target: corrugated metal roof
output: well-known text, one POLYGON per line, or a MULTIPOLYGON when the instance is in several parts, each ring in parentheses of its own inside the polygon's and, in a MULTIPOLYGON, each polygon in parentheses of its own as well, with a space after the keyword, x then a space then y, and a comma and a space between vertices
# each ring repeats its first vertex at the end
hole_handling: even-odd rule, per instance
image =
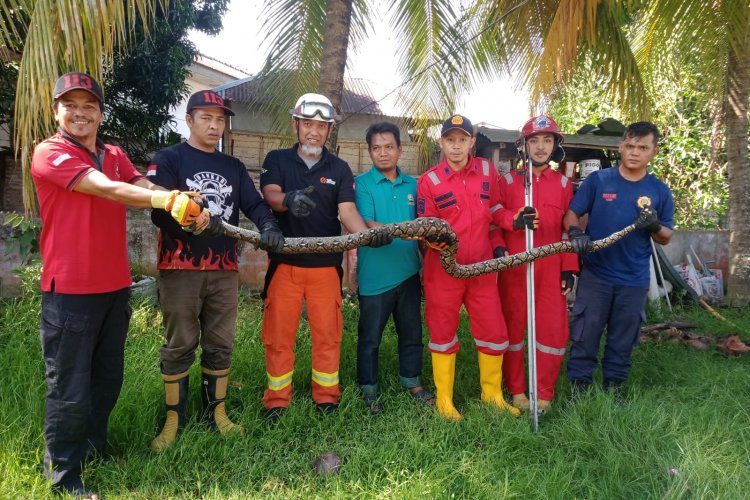
MULTIPOLYGON (((564 140, 563 146, 584 148, 591 149, 617 149, 621 140, 621 136, 605 136, 589 134, 563 134, 564 140)), ((514 143, 519 135, 519 131, 506 129, 485 127, 479 126, 476 132, 487 138, 490 142, 501 143, 514 143)))
MULTIPOLYGON (((341 109, 342 114, 361 114, 394 116, 383 111, 379 103, 375 102, 378 98, 372 92, 369 81, 358 78, 345 78, 341 109)), ((213 90, 220 93, 228 100, 247 104, 254 103, 262 103, 264 100, 262 96, 262 87, 259 81, 251 77, 217 87, 213 90)))

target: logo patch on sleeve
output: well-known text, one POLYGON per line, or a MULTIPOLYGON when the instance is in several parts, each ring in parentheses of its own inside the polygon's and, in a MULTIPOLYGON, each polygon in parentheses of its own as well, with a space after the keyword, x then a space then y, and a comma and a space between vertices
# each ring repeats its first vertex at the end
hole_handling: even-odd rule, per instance
POLYGON ((425 200, 423 199, 418 199, 417 202, 417 210, 419 214, 424 214, 425 210, 425 200))
POLYGON ((148 166, 146 175, 150 177, 151 176, 155 176, 157 172, 157 166, 156 164, 152 164, 148 166))
POLYGON ((52 163, 56 168, 58 166, 65 161, 72 158, 71 154, 65 153, 52 160, 51 164, 52 163))

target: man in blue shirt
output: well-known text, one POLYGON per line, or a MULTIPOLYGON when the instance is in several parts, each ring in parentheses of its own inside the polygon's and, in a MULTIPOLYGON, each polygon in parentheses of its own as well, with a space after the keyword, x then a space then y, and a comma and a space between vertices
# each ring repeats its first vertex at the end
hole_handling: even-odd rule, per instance
POLYGON ((651 122, 637 122, 628 126, 619 147, 621 162, 620 167, 607 169, 590 174, 582 184, 571 203, 563 222, 576 252, 585 253, 592 239, 600 239, 629 225, 639 216, 642 208, 647 207, 648 219, 646 225, 604 250, 584 255, 577 295, 571 318, 571 334, 572 344, 568 366, 568 376, 575 391, 582 392, 589 388, 597 364, 600 342, 605 326, 608 332, 602 363, 604 389, 619 392, 629 373, 632 349, 637 344, 649 281, 649 260, 651 253, 651 239, 663 245, 669 243, 672 237, 674 204, 671 190, 665 184, 648 173, 647 166, 658 152, 659 131, 651 122), (590 215, 585 233, 579 228, 579 219, 585 214, 590 215))
MULTIPOLYGON (((373 414, 382 413, 382 408, 377 400, 378 376, 378 353, 383 331, 392 314, 398 338, 400 383, 417 399, 427 404, 434 404, 434 397, 421 386, 421 376, 423 353, 421 315, 421 284, 419 274, 421 262, 417 241, 395 239, 392 244, 379 248, 360 247, 358 251, 358 269, 360 315, 358 327, 357 376, 366 403, 373 414)), ((398 126, 385 122, 371 125, 365 133, 373 168, 356 178, 355 200, 357 208, 368 227, 376 227, 384 224, 411 220, 416 217, 416 180, 400 171, 398 163, 402 150, 398 126)))

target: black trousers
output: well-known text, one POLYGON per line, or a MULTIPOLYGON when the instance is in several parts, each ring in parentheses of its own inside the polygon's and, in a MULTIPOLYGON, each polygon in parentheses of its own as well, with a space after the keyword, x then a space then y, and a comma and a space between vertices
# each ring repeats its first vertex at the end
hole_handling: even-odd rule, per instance
POLYGON ((125 339, 127 334, 131 312, 128 301, 130 293, 128 288, 112 292, 95 294, 62 294, 54 292, 43 293, 41 317, 40 336, 47 386, 46 408, 44 427, 46 450, 44 458, 45 474, 56 488, 71 490, 82 486, 81 477, 82 465, 89 453, 104 451, 107 435, 108 418, 117 401, 123 381, 125 339))
POLYGON ((359 296, 360 314, 358 325, 357 370, 358 383, 364 393, 373 394, 377 392, 378 382, 378 363, 379 349, 384 329, 389 318, 393 316, 398 339, 399 370, 401 384, 407 389, 420 386, 423 357, 421 310, 421 281, 418 273, 396 287, 384 293, 372 296, 359 296))

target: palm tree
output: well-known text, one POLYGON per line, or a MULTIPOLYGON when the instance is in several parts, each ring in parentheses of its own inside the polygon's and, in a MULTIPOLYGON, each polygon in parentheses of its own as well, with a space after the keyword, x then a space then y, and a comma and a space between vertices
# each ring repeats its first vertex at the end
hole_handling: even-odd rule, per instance
MULTIPOLYGON (((328 0, 325 15, 326 22, 323 44, 323 58, 321 62, 319 90, 321 94, 328 96, 335 108, 340 110, 343 91, 343 81, 346 64, 353 7, 353 0, 328 0)), ((335 149, 337 141, 338 127, 333 127, 328 142, 329 147, 335 149)))
POLYGON ((750 302, 750 193, 750 159, 748 155, 748 102, 750 98, 750 3, 746 0, 718 0, 711 2, 696 0, 673 1, 669 0, 655 0, 649 6, 637 36, 638 58, 646 73, 657 79, 661 71, 669 71, 670 66, 689 61, 698 64, 700 74, 719 104, 720 120, 724 125, 729 192, 729 260, 728 299, 733 305, 744 306, 750 302))
MULTIPOLYGON (((400 39, 398 58, 402 77, 409 82, 409 90, 398 93, 404 116, 417 117, 409 125, 425 137, 428 126, 434 122, 438 114, 452 113, 455 102, 472 84, 474 73, 459 71, 461 55, 454 49, 461 46, 464 35, 458 27, 460 21, 453 9, 452 0, 387 0, 371 6, 367 0, 310 0, 288 1, 266 0, 264 31, 270 44, 266 65, 257 77, 264 90, 264 108, 276 117, 270 131, 283 135, 289 133, 289 98, 315 89, 329 97, 339 110, 347 55, 351 49, 356 51, 371 29, 376 9, 388 12, 389 22, 400 39)), ((329 147, 335 148, 335 136, 329 140, 329 147)))
MULTIPOLYGON (((504 25, 488 31, 473 49, 492 63, 497 71, 504 71, 517 79, 518 83, 531 89, 532 107, 541 112, 573 78, 596 78, 622 110, 625 117, 640 119, 649 118, 649 92, 657 92, 658 82, 675 74, 674 67, 688 61, 700 68, 701 78, 710 86, 718 104, 717 124, 724 123, 729 179, 730 276, 728 282, 728 297, 731 303, 745 306, 750 300, 750 196, 750 159, 748 155, 748 103, 750 92, 750 3, 746 0, 717 0, 711 3, 700 0, 607 1, 593 0, 537 0, 528 2, 504 25), (600 70, 595 73, 580 71, 584 63, 593 63, 600 70)), ((469 13, 481 19, 493 19, 495 14, 514 4, 514 0, 478 0, 469 13)))
POLYGON ((102 2, 79 0, 40 1, 35 0, 4 0, 0 8, 0 52, 16 49, 22 51, 17 83, 14 124, 16 149, 24 166, 24 204, 27 212, 35 213, 36 205, 28 168, 34 144, 49 135, 54 129, 52 91, 55 81, 61 73, 72 70, 88 72, 101 81, 103 68, 111 64, 116 48, 127 46, 131 26, 141 17, 147 27, 154 18, 157 7, 166 8, 170 0, 129 0, 102 2))

